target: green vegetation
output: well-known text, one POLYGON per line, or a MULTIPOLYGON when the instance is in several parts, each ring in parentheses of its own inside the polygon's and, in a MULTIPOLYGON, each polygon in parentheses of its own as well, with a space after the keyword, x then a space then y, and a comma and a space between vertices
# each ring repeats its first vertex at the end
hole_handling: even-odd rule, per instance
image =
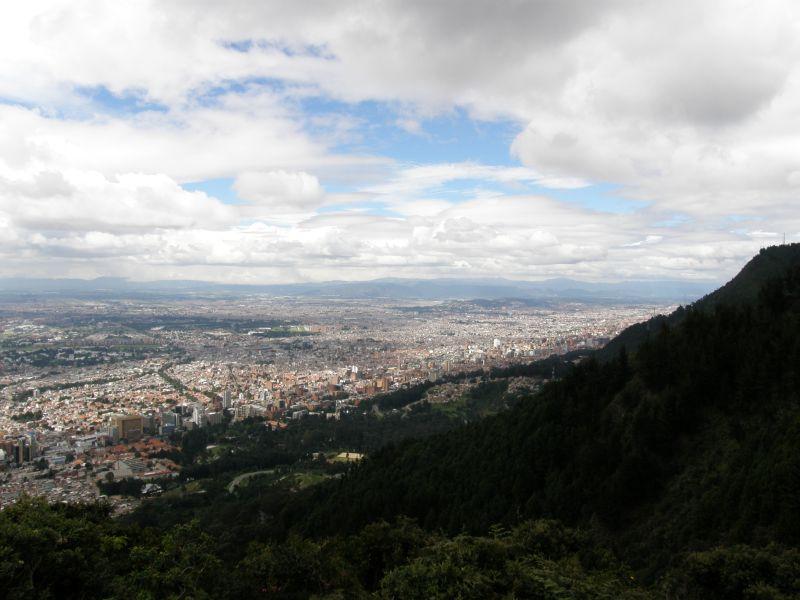
POLYGON ((322 471, 316 470, 308 470, 310 471, 299 472, 292 475, 290 480, 290 484, 294 489, 301 490, 320 483, 330 478, 332 476, 322 471))
POLYGON ((444 403, 436 403, 431 405, 432 410, 444 414, 450 418, 464 422, 469 422, 477 417, 482 418, 499 413, 518 401, 518 398, 509 398, 506 393, 508 388, 508 380, 486 380, 468 390, 462 397, 456 400, 444 403))
POLYGON ((42 410, 37 410, 35 411, 29 411, 12 415, 10 418, 15 421, 20 422, 24 422, 38 420, 42 418, 42 410))
MULTIPOLYGON (((286 504, 300 500, 297 493, 353 469, 355 463, 337 462, 333 457, 343 450, 369 454, 386 445, 412 438, 418 439, 452 429, 463 423, 462 417, 454 418, 436 411, 430 405, 423 403, 406 412, 382 415, 362 414, 343 415, 340 420, 327 420, 313 417, 290 423, 286 430, 270 431, 261 420, 255 419, 189 431, 181 438, 181 452, 167 456, 184 466, 177 481, 161 482, 166 492, 162 497, 148 501, 130 520, 140 525, 168 528, 193 519, 199 520, 211 534, 232 548, 240 546, 243 540, 258 539, 254 532, 266 537, 281 535, 287 530, 281 514, 286 504), (228 492, 230 484, 243 474, 272 470, 275 476, 254 478, 245 485, 234 485, 235 495, 228 492), (199 495, 183 493, 180 489, 188 482, 201 486, 203 493, 199 495)), ((485 409, 480 402, 475 402, 476 411, 485 409)), ((105 493, 116 493, 110 485, 105 493)))
POLYGON ((145 483, 143 480, 131 477, 127 477, 119 480, 110 480, 99 482, 98 485, 101 493, 107 495, 123 495, 137 498, 141 496, 141 491, 142 487, 145 483))
POLYGON ((11 366, 42 367, 83 367, 104 364, 110 364, 126 360, 137 360, 173 354, 171 349, 151 344, 136 344, 90 345, 74 347, 67 347, 54 344, 39 344, 31 345, 24 341, 24 345, 7 343, 0 347, 0 361, 11 366))
POLYGON ((408 519, 372 523, 352 535, 312 540, 289 534, 286 538, 245 542, 232 553, 220 554, 219 544, 194 521, 164 530, 134 528, 111 518, 103 506, 46 505, 43 501, 24 500, 0 513, 0 594, 9 599, 129 597, 134 589, 136 598, 287 598, 402 598, 426 600, 433 598, 511 598, 635 600, 670 598, 704 599, 753 598, 789 599, 800 593, 796 575, 800 566, 800 552, 771 546, 761 551, 742 546, 692 553, 677 565, 672 576, 659 587, 645 585, 588 531, 568 528, 552 520, 525 521, 508 530, 497 526, 481 537, 465 534, 449 537, 427 531, 408 519))
POLYGON ((584 533, 568 529, 550 521, 525 522, 509 531, 496 529, 491 535, 479 537, 463 535, 451 539, 425 531, 407 519, 371 524, 354 535, 312 541, 292 535, 282 540, 252 542, 233 554, 219 554, 214 539, 193 522, 162 531, 129 527, 109 518, 102 506, 48 506, 38 501, 26 500, 0 512, 0 594, 8 599, 112 597, 161 598, 306 598, 469 598, 505 597, 634 599, 650 597, 608 551, 597 548, 584 533))
POLYGON ((168 369, 174 365, 168 364, 161 367, 158 371, 158 375, 168 384, 179 393, 183 395, 187 394, 188 390, 187 386, 182 382, 168 373, 168 369))

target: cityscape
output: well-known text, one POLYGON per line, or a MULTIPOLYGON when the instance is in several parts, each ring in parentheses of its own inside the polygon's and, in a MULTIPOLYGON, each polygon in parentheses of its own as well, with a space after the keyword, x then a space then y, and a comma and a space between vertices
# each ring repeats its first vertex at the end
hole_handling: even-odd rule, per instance
MULTIPOLYGON (((440 385, 427 392, 447 399, 445 378, 527 363, 553 355, 600 347, 626 327, 672 307, 654 304, 558 304, 524 301, 315 299, 254 296, 243 298, 211 298, 196 299, 116 300, 6 300, 0 307, 0 430, 1 504, 13 502, 22 494, 47 497, 51 501, 92 502, 102 495, 96 483, 133 477, 144 482, 177 475, 180 466, 166 456, 186 431, 249 418, 262 419, 265 427, 277 430, 307 419, 335 419, 358 410, 363 400, 425 382, 440 385)), ((111 498, 116 510, 129 510, 135 502, 130 498, 111 498)), ((149 493, 156 493, 159 485, 142 483, 149 493)))

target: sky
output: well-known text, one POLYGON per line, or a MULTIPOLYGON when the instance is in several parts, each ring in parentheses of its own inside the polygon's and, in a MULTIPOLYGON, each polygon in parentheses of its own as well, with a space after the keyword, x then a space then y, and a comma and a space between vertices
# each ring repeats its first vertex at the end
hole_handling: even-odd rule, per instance
POLYGON ((170 1, 28 1, 5 4, 0 22, 0 276, 63 277, 119 276, 138 280, 197 279, 244 284, 405 277, 503 277, 531 280, 565 276, 584 280, 663 279, 726 280, 763 246, 800 240, 800 9, 795 1, 502 0, 170 1))

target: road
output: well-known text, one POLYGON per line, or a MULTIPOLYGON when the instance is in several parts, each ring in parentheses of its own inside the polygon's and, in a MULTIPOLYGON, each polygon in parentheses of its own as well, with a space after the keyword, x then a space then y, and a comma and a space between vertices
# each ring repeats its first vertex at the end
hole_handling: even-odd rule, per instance
POLYGON ((255 471, 242 474, 239 475, 234 478, 227 487, 228 492, 232 493, 235 488, 242 482, 252 477, 259 475, 266 474, 270 474, 274 473, 274 469, 267 470, 255 471))

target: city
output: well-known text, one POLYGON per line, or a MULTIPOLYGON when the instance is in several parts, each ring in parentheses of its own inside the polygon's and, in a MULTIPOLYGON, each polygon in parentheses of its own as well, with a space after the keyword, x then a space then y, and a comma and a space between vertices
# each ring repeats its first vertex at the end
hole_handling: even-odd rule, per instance
MULTIPOLYGON (((186 431, 251 418, 263 420, 265 427, 279 429, 307 418, 335 419, 356 411, 365 399, 427 382, 437 385, 426 394, 446 402, 454 393, 444 378, 526 363, 555 354, 600 347, 625 327, 671 307, 648 304, 595 304, 565 303, 554 305, 522 301, 454 301, 314 299, 253 296, 244 299, 210 297, 200 299, 114 300, 6 300, 0 307, 0 416, 1 504, 9 504, 22 494, 43 496, 53 501, 92 501, 103 495, 96 483, 133 477, 144 482, 177 475, 180 466, 166 456, 186 431)), ((117 510, 131 509, 133 499, 120 497, 111 499, 117 510)))

